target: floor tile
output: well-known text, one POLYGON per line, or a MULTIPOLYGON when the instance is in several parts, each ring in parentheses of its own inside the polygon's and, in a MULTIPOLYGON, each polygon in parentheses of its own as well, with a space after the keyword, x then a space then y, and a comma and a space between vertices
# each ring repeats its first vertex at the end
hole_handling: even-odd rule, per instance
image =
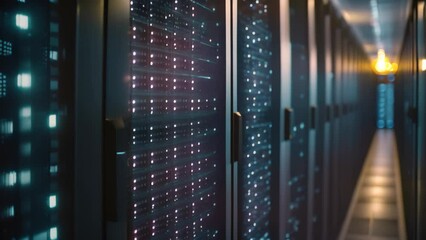
POLYGON ((397 208, 396 204, 392 204, 382 203, 372 202, 374 203, 358 203, 355 207, 353 214, 353 217, 360 218, 380 219, 384 219, 393 220, 398 219, 398 215, 397 208))
POLYGON ((396 220, 374 220, 371 225, 372 226, 371 231, 372 235, 374 236, 393 237, 397 237, 398 235, 398 221, 396 220))
POLYGON ((370 222, 368 219, 352 218, 351 222, 349 226, 348 233, 355 234, 361 234, 368 235, 369 231, 370 222))
POLYGON ((395 182, 395 178, 394 177, 382 176, 368 176, 367 178, 366 176, 363 182, 363 186, 379 186, 390 187, 394 186, 395 182))
POLYGON ((385 167, 373 167, 369 169, 367 173, 368 175, 366 176, 394 176, 394 173, 393 168, 385 167))
POLYGON ((363 187, 360 191, 360 197, 363 198, 395 198, 396 196, 396 192, 395 187, 380 187, 374 186, 376 187, 363 187))

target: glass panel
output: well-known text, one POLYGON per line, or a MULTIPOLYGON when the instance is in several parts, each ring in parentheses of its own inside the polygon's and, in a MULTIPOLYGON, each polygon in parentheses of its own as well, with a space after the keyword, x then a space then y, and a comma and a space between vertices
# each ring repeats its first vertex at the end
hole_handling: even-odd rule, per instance
POLYGON ((225 80, 225 1, 197 0, 181 0, 177 1, 165 0, 152 1, 144 0, 132 0, 131 7, 132 39, 131 43, 132 83, 131 103, 132 115, 132 178, 132 239, 225 239, 225 234, 225 155, 225 80))
POLYGON ((270 225, 271 212, 272 138, 273 117, 272 106, 272 83, 273 79, 272 58, 273 52, 271 19, 271 1, 263 0, 238 0, 238 7, 238 80, 238 109, 243 117, 243 157, 239 165, 239 190, 240 194, 239 211, 239 236, 243 239, 271 239, 270 225))

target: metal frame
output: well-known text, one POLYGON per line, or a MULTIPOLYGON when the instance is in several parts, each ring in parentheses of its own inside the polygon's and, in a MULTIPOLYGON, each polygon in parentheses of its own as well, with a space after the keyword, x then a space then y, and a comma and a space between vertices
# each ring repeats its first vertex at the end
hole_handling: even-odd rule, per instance
POLYGON ((103 217, 102 208, 103 204, 102 197, 102 154, 103 120, 104 116, 103 107, 103 97, 104 75, 103 64, 104 50, 103 46, 104 42, 104 0, 77 0, 77 7, 76 55, 75 116, 75 142, 74 203, 75 214, 74 217, 74 227, 75 239, 103 239, 103 217))
MULTIPOLYGON (((315 13, 317 4, 315 0, 308 0, 308 24, 309 30, 308 34, 309 42, 309 76, 310 80, 309 85, 310 94, 309 99, 311 108, 317 106, 318 102, 317 86, 318 76, 317 64, 318 60, 317 56, 316 35, 316 28, 315 23, 316 17, 315 13)), ((307 240, 316 239, 313 235, 314 208, 315 200, 315 169, 317 164, 316 153, 316 137, 317 133, 316 129, 310 126, 309 135, 309 151, 308 164, 309 162, 308 171, 308 205, 307 228, 307 240)), ((317 120, 311 118, 316 118, 311 111, 310 114, 311 122, 317 120)))
MULTIPOLYGON (((238 107, 237 103, 238 95, 237 70, 236 72, 238 62, 237 55, 237 36, 238 4, 238 0, 230 0, 232 5, 231 10, 231 35, 230 37, 232 42, 231 53, 232 64, 231 73, 232 74, 230 86, 231 86, 231 100, 229 105, 233 106, 232 107, 230 113, 238 111, 238 107)), ((239 199, 238 176, 238 163, 231 159, 232 163, 232 193, 231 191, 232 197, 232 234, 231 239, 239 239, 239 229, 240 227, 238 219, 239 219, 239 199)))
MULTIPOLYGON (((284 142, 283 130, 284 108, 290 105, 290 80, 289 69, 280 66, 289 66, 290 53, 289 36, 289 17, 288 0, 277 2, 271 1, 271 3, 280 7, 275 9, 275 6, 269 10, 279 15, 280 21, 275 25, 271 25, 272 31, 280 32, 278 41, 276 37, 273 43, 275 47, 280 49, 280 54, 274 58, 273 69, 280 69, 279 74, 275 74, 271 84, 275 90, 272 96, 273 106, 274 112, 279 112, 273 116, 273 124, 277 127, 273 130, 272 141, 273 154, 272 155, 272 176, 271 191, 272 211, 270 215, 271 227, 271 239, 277 239, 284 238, 285 219, 286 199, 289 196, 285 192, 287 188, 287 179, 288 175, 284 172, 289 169, 284 165, 288 164, 289 152, 283 154, 284 148, 289 149, 289 142, 284 142)), ((231 112, 235 112, 239 110, 237 102, 238 98, 238 54, 237 50, 238 38, 238 0, 232 0, 232 31, 231 35, 232 43, 232 98, 232 108, 231 112)), ((233 162, 232 165, 232 196, 233 200, 232 207, 233 218, 232 239, 242 239, 241 230, 241 220, 239 211, 241 199, 241 190, 239 187, 239 166, 239 162, 233 162)))
MULTIPOLYGON (((284 133, 284 109, 291 106, 291 54, 290 29, 290 17, 289 0, 280 1, 280 43, 281 66, 287 66, 285 67, 281 67, 280 71, 281 79, 281 83, 280 116, 280 132, 284 133)), ((279 230, 279 239, 284 239, 286 230, 286 224, 289 214, 287 206, 290 200, 289 195, 289 188, 287 183, 290 177, 290 156, 291 146, 290 141, 285 141, 283 133, 280 137, 280 163, 279 170, 280 174, 279 181, 281 191, 279 197, 279 224, 278 222, 279 230)))
MULTIPOLYGON (((104 206, 104 225, 105 239, 127 239, 130 234, 130 225, 127 220, 131 210, 129 206, 130 190, 128 187, 130 182, 130 173, 127 162, 129 158, 130 143, 129 138, 131 130, 130 125, 130 112, 128 111, 130 98, 130 68, 129 64, 130 40, 130 7, 129 0, 104 0, 106 5, 105 8, 105 17, 104 70, 105 74, 104 91, 104 101, 105 120, 113 123, 114 127, 113 131, 115 136, 113 139, 104 131, 104 141, 112 141, 115 145, 111 163, 106 162, 109 156, 104 156, 103 188, 104 206), (111 165, 108 170, 108 164, 111 165)), ((104 155, 108 150, 108 146, 104 144, 104 155)))
POLYGON ((226 205, 226 239, 233 239, 233 229, 236 219, 234 219, 235 215, 235 208, 233 205, 234 195, 233 191, 234 187, 233 182, 233 166, 234 164, 231 158, 231 133, 232 99, 232 65, 233 67, 232 52, 233 48, 232 41, 232 12, 232 8, 233 0, 226 0, 226 63, 227 61, 226 70, 226 160, 226 205))

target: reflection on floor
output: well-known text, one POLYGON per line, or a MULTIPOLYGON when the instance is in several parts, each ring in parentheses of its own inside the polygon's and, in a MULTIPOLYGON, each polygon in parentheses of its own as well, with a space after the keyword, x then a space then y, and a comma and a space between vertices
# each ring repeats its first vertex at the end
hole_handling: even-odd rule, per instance
POLYGON ((402 199, 399 169, 399 163, 394 134, 393 130, 378 130, 374 138, 371 146, 355 192, 339 238, 339 240, 405 240, 405 223, 403 217, 402 199))

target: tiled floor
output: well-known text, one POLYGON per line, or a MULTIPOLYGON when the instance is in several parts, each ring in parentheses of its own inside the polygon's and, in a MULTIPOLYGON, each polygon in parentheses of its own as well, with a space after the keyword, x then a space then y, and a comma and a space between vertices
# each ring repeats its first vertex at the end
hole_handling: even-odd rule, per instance
POLYGON ((374 138, 356 189, 344 224, 340 235, 339 240, 405 240, 405 224, 403 218, 402 202, 400 182, 399 163, 394 134, 393 130, 378 130, 374 138))

